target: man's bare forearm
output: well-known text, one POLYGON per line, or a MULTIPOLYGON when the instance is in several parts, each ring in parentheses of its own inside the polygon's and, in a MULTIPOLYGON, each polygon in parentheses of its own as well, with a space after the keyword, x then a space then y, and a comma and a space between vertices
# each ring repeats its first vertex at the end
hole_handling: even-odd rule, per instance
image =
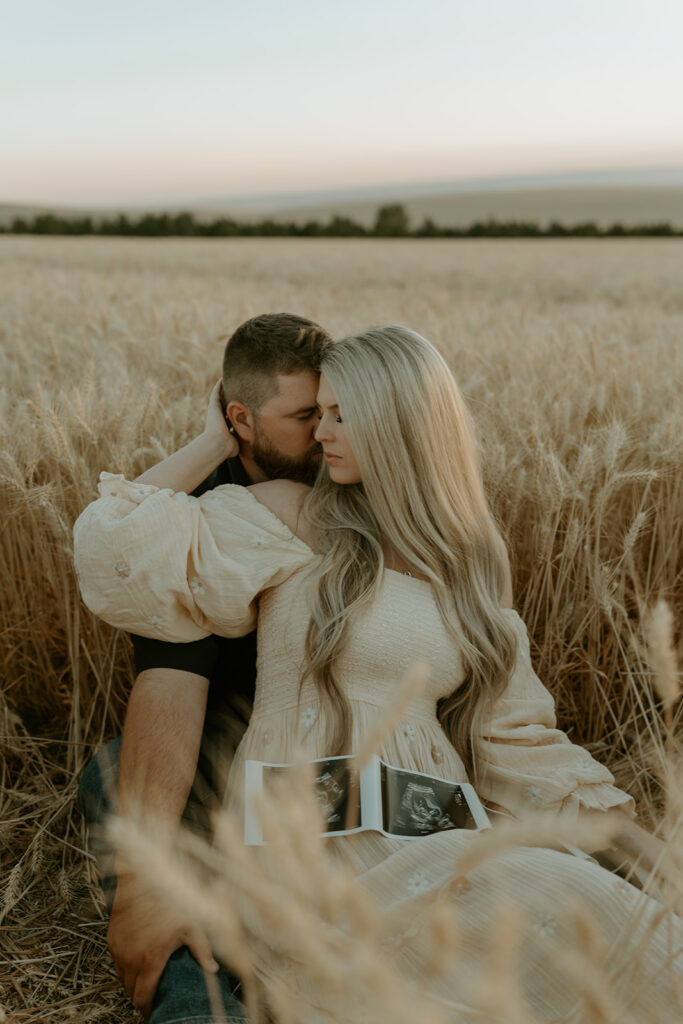
POLYGON ((123 734, 119 779, 119 814, 144 823, 151 817, 173 829, 178 826, 188 798, 196 771, 207 700, 208 678, 189 672, 165 668, 146 670, 138 676, 130 697, 123 734))
MULTIPOLYGON (((173 830, 179 825, 195 775, 206 707, 208 678, 188 672, 165 668, 146 670, 138 676, 131 694, 124 729, 119 771, 119 814, 148 827, 152 824, 157 835, 159 825, 173 830)), ((212 955, 210 943, 194 924, 175 908, 171 896, 154 891, 129 868, 124 854, 116 858, 117 886, 108 929, 108 945, 127 994, 146 1017, 150 1014, 158 982, 170 955, 185 944, 205 970, 215 972, 219 968, 212 955)))

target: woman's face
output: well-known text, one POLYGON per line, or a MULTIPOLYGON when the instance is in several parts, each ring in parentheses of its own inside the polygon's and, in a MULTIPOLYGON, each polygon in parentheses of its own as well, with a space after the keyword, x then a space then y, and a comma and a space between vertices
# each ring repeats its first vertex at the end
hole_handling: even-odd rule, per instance
POLYGON ((315 440, 322 444, 324 460, 327 464, 331 480, 339 484, 353 484, 361 482, 361 475, 348 439, 337 401, 329 382, 323 373, 320 377, 317 400, 320 411, 320 421, 314 434, 315 440))

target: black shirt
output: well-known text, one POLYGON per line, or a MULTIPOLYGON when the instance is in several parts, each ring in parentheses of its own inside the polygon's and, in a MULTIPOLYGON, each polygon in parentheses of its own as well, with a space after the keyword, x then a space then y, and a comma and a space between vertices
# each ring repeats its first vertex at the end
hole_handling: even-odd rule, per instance
MULTIPOLYGON (((214 635, 190 643, 176 643, 132 635, 137 674, 147 669, 168 668, 186 671, 206 677, 210 682, 207 707, 207 718, 224 711, 229 716, 236 716, 246 724, 253 705, 256 671, 256 631, 243 637, 230 639, 214 635)), ((250 481, 240 460, 236 457, 225 461, 192 493, 196 497, 223 484, 249 485, 250 481)))

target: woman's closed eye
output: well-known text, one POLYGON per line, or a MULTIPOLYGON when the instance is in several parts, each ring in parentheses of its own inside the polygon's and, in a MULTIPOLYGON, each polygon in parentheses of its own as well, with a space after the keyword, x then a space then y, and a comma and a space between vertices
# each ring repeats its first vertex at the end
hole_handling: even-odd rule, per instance
MULTIPOLYGON (((324 416, 323 411, 319 409, 314 415, 320 422, 324 416)), ((343 420, 339 414, 333 414, 334 421, 339 424, 343 423, 343 420)))

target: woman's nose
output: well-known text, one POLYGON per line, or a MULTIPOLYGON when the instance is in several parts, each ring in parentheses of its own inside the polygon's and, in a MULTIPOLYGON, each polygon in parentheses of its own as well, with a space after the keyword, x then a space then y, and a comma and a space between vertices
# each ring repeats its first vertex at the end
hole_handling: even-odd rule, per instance
POLYGON ((315 440, 320 444, 324 440, 329 439, 329 431, 326 424, 326 418, 322 416, 313 434, 315 440))

